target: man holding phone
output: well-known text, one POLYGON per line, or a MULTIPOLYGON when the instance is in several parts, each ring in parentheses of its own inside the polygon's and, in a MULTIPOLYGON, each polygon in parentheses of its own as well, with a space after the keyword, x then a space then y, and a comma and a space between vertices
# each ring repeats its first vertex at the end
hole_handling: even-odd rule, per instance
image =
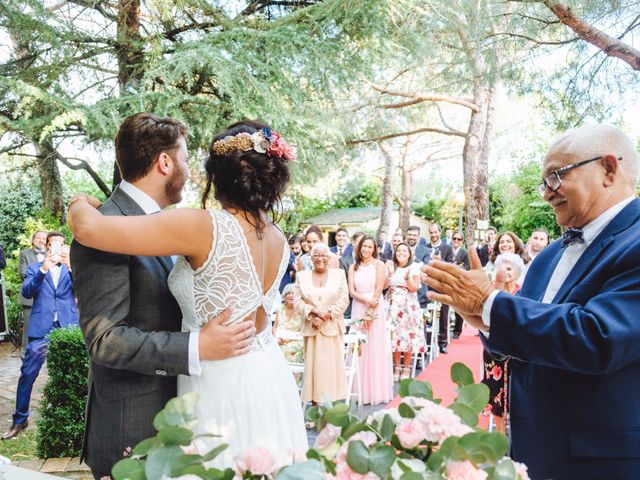
POLYGON ((30 264, 27 268, 21 291, 23 298, 34 299, 29 325, 26 333, 28 340, 17 389, 16 407, 11 428, 0 437, 3 440, 14 438, 28 426, 29 407, 33 385, 46 359, 48 340, 46 336, 52 329, 74 325, 78 325, 78 314, 73 287, 69 257, 69 248, 60 232, 50 232, 46 239, 46 253, 43 261, 30 264))

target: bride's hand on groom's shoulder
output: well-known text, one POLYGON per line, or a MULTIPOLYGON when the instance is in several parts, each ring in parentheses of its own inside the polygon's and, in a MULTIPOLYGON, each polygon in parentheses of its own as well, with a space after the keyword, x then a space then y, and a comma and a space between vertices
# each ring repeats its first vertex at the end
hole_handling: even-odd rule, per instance
POLYGON ((248 353, 253 339, 256 333, 255 323, 250 320, 246 320, 230 325, 224 325, 230 318, 233 313, 231 309, 227 309, 219 315, 209 320, 207 324, 200 330, 198 342, 200 360, 218 360, 248 353))

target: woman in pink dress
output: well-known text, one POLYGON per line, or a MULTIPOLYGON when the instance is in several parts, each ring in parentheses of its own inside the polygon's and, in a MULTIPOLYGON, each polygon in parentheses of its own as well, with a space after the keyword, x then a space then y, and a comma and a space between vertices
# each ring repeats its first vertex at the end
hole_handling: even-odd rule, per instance
POLYGON ((355 255, 355 263, 349 267, 349 291, 353 299, 351 315, 352 321, 362 331, 367 334, 367 341, 362 346, 359 364, 361 391, 363 403, 373 405, 389 402, 393 397, 393 380, 391 346, 389 331, 387 327, 382 292, 386 274, 385 266, 378 258, 378 248, 374 238, 370 236, 364 236, 357 245, 355 255))

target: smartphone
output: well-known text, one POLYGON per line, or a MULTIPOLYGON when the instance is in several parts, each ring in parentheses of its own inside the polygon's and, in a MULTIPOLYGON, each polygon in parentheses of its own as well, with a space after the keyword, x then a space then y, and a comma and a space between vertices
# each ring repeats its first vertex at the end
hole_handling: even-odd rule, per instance
POLYGON ((60 262, 61 259, 62 245, 61 243, 56 242, 51 244, 50 248, 50 252, 52 260, 56 262, 60 262))

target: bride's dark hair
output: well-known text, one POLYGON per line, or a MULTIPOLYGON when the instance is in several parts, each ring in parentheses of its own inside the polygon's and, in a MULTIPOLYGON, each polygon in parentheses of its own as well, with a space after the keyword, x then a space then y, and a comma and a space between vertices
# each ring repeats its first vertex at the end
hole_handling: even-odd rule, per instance
POLYGON ((202 198, 202 206, 206 209, 206 202, 213 186, 215 199, 225 208, 233 208, 247 212, 247 221, 257 229, 259 236, 265 227, 265 222, 260 213, 262 211, 269 212, 275 222, 280 214, 281 197, 290 179, 289 161, 278 156, 272 156, 252 150, 244 151, 235 151, 223 154, 216 154, 213 147, 215 143, 225 138, 242 133, 252 134, 261 129, 270 127, 258 120, 243 120, 231 125, 225 130, 213 138, 209 146, 209 156, 205 164, 207 182, 202 198))

